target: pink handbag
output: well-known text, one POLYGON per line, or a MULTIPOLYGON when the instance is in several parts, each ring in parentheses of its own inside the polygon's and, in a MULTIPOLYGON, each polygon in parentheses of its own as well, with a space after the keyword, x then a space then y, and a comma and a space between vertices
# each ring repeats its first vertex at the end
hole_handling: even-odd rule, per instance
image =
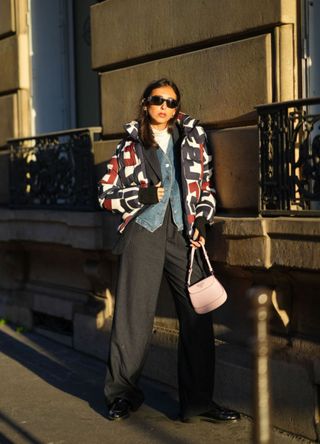
POLYGON ((205 248, 202 244, 202 251, 206 260, 211 275, 190 286, 195 250, 197 250, 193 247, 191 248, 190 263, 189 267, 187 284, 191 301, 195 311, 199 314, 204 314, 214 310, 221 306, 227 300, 227 294, 221 283, 216 279, 207 253, 205 248))

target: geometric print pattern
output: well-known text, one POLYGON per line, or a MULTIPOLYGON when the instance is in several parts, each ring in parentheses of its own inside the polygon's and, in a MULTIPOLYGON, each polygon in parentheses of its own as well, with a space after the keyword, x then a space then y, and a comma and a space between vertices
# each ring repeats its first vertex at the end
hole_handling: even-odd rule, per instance
MULTIPOLYGON (((149 181, 146 172, 142 146, 138 136, 138 121, 133 121, 125 125, 126 137, 118 144, 115 153, 107 164, 107 169, 106 173, 99 182, 98 196, 101 207, 113 212, 121 213, 123 221, 119 227, 119 232, 123 231, 130 220, 143 210, 144 205, 138 199, 139 188, 149 186, 149 181)), ((215 191, 211 184, 212 176, 212 157, 208 150, 206 134, 201 126, 197 125, 197 121, 184 113, 180 113, 176 122, 182 130, 181 155, 181 165, 182 203, 184 211, 184 221, 187 233, 191 238, 193 231, 193 224, 196 217, 205 217, 209 224, 213 223, 216 207, 215 191)))

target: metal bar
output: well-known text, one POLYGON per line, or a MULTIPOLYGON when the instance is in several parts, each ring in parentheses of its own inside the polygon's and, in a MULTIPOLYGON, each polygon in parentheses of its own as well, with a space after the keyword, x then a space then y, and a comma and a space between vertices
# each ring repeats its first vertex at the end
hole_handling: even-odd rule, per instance
POLYGON ((308 107, 313 104, 320 104, 320 98, 310 98, 257 106, 258 117, 260 160, 260 202, 259 207, 261 215, 278 215, 287 214, 292 216, 299 215, 303 212, 307 216, 320 217, 320 134, 315 128, 320 125, 320 115, 308 113, 308 107))
POLYGON ((35 136, 30 136, 21 138, 7 139, 9 144, 26 141, 46 138, 57 137, 65 135, 68 135, 76 133, 88 132, 91 134, 101 134, 102 130, 102 127, 89 127, 87 128, 78 128, 54 132, 49 133, 39 134, 35 136))
POLYGON ((298 99, 281 102, 275 102, 267 104, 262 104, 255 107, 255 110, 256 108, 259 113, 260 111, 261 110, 268 110, 280 108, 280 107, 285 108, 291 108, 296 107, 307 106, 320 103, 320 97, 311 97, 313 98, 298 99))
MULTIPOLYGON (((94 171, 93 143, 96 135, 96 128, 86 128, 76 130, 64 131, 20 139, 10 140, 10 206, 14 208, 43 209, 64 209, 80 211, 90 211, 98 209, 96 193, 96 181, 94 171)), ((100 134, 100 128, 97 133, 100 134)))
POLYGON ((253 343, 254 363, 254 378, 253 383, 254 405, 254 415, 253 442, 256 444, 268 444, 272 443, 271 434, 270 405, 269 370, 269 350, 268 327, 268 317, 272 291, 266 287, 253 287, 249 289, 248 294, 253 310, 252 311, 254 322, 254 339, 253 343))

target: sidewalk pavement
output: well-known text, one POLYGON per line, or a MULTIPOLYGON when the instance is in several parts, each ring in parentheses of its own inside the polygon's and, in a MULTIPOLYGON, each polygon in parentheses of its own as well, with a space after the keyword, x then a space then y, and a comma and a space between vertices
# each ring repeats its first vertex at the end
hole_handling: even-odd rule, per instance
MULTIPOLYGON (((243 416, 240 422, 229 424, 214 424, 202 422, 197 424, 184 424, 177 419, 178 411, 177 393, 173 389, 145 379, 141 382, 147 399, 144 405, 127 420, 118 422, 109 422, 104 416, 103 386, 105 371, 105 363, 33 333, 18 333, 11 325, 1 325, 0 333, 0 444, 118 444, 189 444, 196 443, 235 444, 247 444, 252 442, 251 437, 252 423, 250 418, 243 416)), ((301 444, 311 442, 279 431, 274 431, 274 444, 301 444)))

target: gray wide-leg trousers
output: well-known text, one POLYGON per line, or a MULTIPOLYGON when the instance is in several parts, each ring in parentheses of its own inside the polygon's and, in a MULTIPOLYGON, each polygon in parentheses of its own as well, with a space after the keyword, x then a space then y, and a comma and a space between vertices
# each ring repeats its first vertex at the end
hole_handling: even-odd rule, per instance
MULTIPOLYGON (((173 292, 179 322, 178 375, 180 405, 181 415, 185 417, 207 411, 212 401, 214 382, 214 339, 211 313, 198 316, 194 311, 187 295, 186 284, 189 244, 182 233, 178 231, 172 220, 170 205, 169 204, 163 225, 153 233, 135 223, 120 260, 115 307, 104 394, 109 405, 118 397, 128 399, 134 409, 138 408, 144 400, 144 396, 137 384, 142 371, 151 337, 158 295, 162 278, 164 272, 173 292)), ((198 281, 204 275, 198 263, 194 263, 192 282, 198 281)))

